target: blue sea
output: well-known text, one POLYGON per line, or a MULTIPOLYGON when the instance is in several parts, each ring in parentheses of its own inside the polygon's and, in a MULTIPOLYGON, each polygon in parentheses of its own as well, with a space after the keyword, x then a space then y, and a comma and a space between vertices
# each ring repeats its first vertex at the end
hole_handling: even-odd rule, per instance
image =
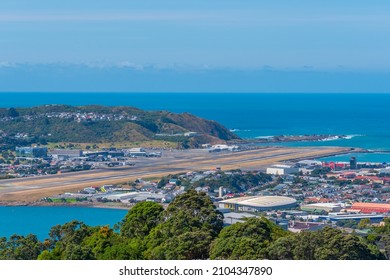
POLYGON ((1 219, 0 228, 0 237, 8 237, 13 234, 26 235, 33 233, 42 241, 46 238, 48 238, 48 234, 52 226, 59 224, 64 224, 73 220, 82 221, 90 226, 107 225, 113 226, 124 218, 128 210, 99 208, 75 207, 64 207, 26 206, 0 206, 0 215, 1 219))
POLYGON ((84 105, 95 104, 114 106, 121 105, 137 107, 146 110, 166 110, 179 113, 184 112, 192 113, 201 117, 214 120, 219 122, 243 138, 252 138, 279 135, 331 134, 347 135, 349 139, 315 142, 286 143, 282 145, 299 146, 335 146, 358 147, 377 150, 390 150, 390 94, 263 94, 215 93, 211 94, 203 93, 46 93, 0 93, 0 107, 25 107, 52 104, 84 105))
MULTIPOLYGON (((228 93, 224 94, 170 93, 0 93, 0 107, 27 107, 48 104, 57 104, 80 105, 96 104, 112 106, 132 106, 147 110, 165 110, 178 113, 187 112, 219 122, 243 138, 251 138, 281 135, 327 134, 346 135, 348 139, 343 139, 315 142, 279 143, 275 145, 298 146, 337 146, 367 148, 377 153, 353 154, 324 158, 330 161, 348 161, 351 156, 356 156, 358 161, 390 162, 390 153, 380 151, 390 151, 390 94, 250 94, 228 93)), ((8 236, 13 233, 25 234, 32 232, 44 239, 51 226, 63 223, 72 219, 82 220, 91 225, 104 224, 114 224, 120 221, 125 214, 123 210, 83 208, 53 208, 47 209, 43 207, 0 207, 0 214, 2 221, 0 228, 0 236, 8 236)))

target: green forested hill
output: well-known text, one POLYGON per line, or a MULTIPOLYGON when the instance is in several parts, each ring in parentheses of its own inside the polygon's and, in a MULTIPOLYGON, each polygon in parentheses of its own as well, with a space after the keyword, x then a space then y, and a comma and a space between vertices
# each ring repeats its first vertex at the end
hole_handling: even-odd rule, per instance
POLYGON ((0 134, 21 139, 39 142, 69 142, 88 143, 136 141, 163 140, 181 142, 185 145, 193 147, 203 143, 214 143, 239 138, 217 122, 203 119, 187 113, 177 114, 165 111, 145 111, 132 107, 109 107, 92 105, 86 106, 47 105, 30 108, 0 108, 0 134), (198 134, 190 137, 182 135, 187 132, 195 132, 198 134))

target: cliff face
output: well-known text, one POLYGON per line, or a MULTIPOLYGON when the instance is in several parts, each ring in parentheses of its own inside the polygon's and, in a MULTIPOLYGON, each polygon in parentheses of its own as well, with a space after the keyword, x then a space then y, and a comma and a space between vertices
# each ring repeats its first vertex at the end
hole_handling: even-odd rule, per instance
POLYGON ((184 142, 184 146, 193 147, 205 143, 216 143, 240 138, 219 123, 201 118, 188 113, 177 114, 165 111, 145 111, 132 107, 109 107, 92 105, 88 106, 49 105, 29 108, 0 109, 0 126, 3 134, 7 137, 14 137, 32 141, 63 142, 95 143, 104 142, 145 141, 159 139, 169 140, 177 142, 184 142), (186 132, 197 132, 189 136, 186 132))

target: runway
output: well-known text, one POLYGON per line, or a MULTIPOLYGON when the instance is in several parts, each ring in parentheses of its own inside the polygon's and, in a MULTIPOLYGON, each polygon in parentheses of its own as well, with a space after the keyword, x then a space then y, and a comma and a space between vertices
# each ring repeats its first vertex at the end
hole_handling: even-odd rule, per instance
POLYGON ((165 175, 200 170, 209 170, 219 167, 223 170, 237 169, 248 170, 262 170, 268 166, 279 162, 310 158, 314 158, 350 152, 349 148, 331 147, 300 148, 280 147, 267 147, 260 149, 237 152, 230 152, 210 153, 206 150, 196 150, 166 151, 161 158, 135 158, 133 162, 135 166, 117 167, 53 175, 2 180, 0 182, 0 202, 15 201, 21 202, 26 201, 33 201, 48 196, 71 191, 76 191, 89 186, 100 186, 104 184, 112 184, 121 183, 141 178, 147 178, 160 177, 165 175))

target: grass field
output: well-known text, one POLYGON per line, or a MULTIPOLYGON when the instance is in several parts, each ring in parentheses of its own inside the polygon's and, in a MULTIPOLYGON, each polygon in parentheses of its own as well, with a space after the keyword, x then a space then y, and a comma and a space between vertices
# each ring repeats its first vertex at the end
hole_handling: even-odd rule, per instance
POLYGON ((177 142, 173 142, 160 140, 150 140, 152 141, 129 142, 114 142, 92 143, 82 143, 64 142, 48 143, 47 145, 48 149, 66 148, 88 150, 92 151, 96 149, 107 148, 133 148, 137 147, 152 148, 157 148, 174 149, 178 146, 177 142), (94 145, 96 145, 95 147, 94 149, 94 145), (89 147, 89 149, 86 148, 89 147))
POLYGON ((65 203, 63 202, 70 203, 74 203, 78 202, 76 198, 63 198, 65 199, 59 198, 51 198, 51 201, 54 203, 65 203))

